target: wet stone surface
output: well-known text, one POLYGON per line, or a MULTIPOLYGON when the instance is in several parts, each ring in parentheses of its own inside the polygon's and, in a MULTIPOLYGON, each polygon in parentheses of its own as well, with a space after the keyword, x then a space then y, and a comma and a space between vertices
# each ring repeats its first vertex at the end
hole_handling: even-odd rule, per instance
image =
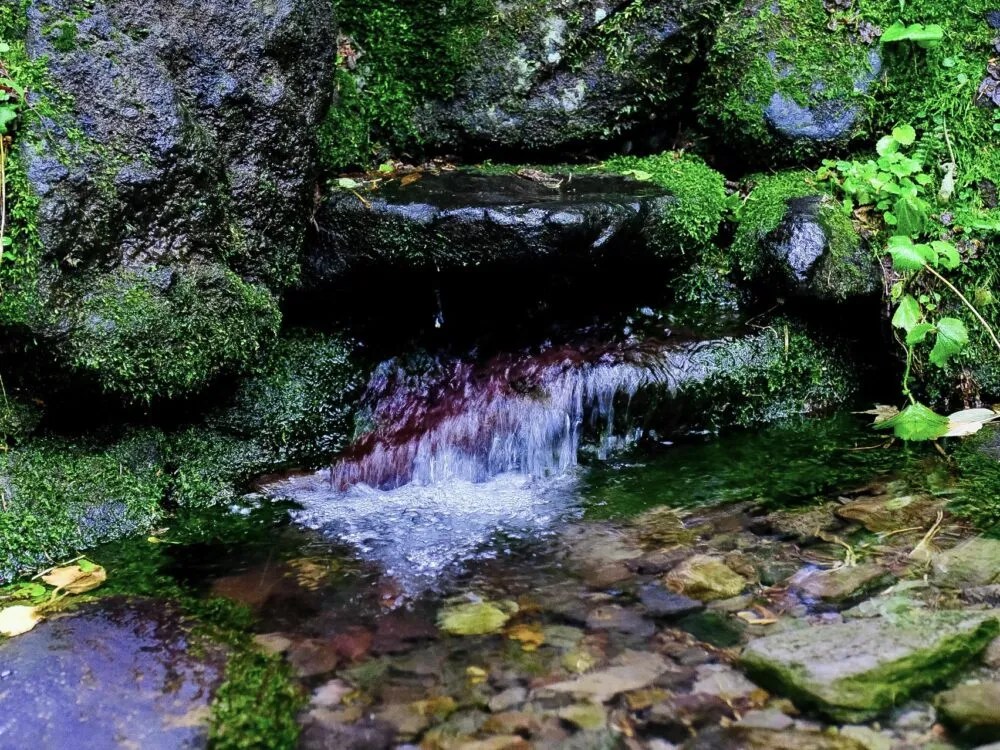
POLYGON ((222 648, 191 635, 189 623, 164 602, 148 600, 108 600, 40 624, 33 631, 0 644, 0 748, 75 748, 79 750, 103 750, 134 747, 146 750, 175 750, 206 747, 210 706, 214 691, 221 681, 226 656, 222 648))

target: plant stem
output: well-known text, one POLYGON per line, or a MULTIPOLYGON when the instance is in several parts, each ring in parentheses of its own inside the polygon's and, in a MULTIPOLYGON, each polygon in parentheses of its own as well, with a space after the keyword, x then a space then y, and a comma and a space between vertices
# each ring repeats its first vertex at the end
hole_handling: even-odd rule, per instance
POLYGON ((987 332, 998 350, 1000 352, 1000 340, 992 328, 986 320, 965 296, 950 282, 933 268, 929 265, 925 265, 925 268, 944 284, 967 306, 987 332))
POLYGON ((910 400, 911 404, 916 404, 916 401, 909 387, 909 382, 913 358, 913 347, 907 344, 907 350, 905 370, 903 377, 902 388, 903 393, 910 400))

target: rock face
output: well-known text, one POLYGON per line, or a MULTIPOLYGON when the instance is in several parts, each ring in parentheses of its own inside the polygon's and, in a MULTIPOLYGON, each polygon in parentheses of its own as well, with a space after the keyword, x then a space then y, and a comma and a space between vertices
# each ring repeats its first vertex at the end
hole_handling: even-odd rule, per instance
POLYGON ((627 3, 604 0, 521 0, 497 4, 497 15, 481 44, 478 61, 457 85, 454 98, 428 105, 418 120, 427 140, 450 149, 504 148, 533 151, 583 145, 595 146, 612 134, 626 132, 669 111, 668 105, 687 89, 690 63, 697 55, 703 39, 721 4, 713 0, 654 0, 642 3, 627 3))
POLYGON ((819 711, 838 721, 855 722, 871 718, 903 701, 914 692, 940 682, 985 648, 1000 629, 1000 622, 993 613, 943 612, 920 612, 912 618, 892 620, 883 618, 793 630, 758 639, 747 646, 741 657, 742 664, 757 681, 787 695, 802 705, 819 711))
POLYGON ((567 177, 548 186, 522 177, 449 173, 427 177, 403 188, 398 182, 368 196, 365 203, 350 191, 334 191, 317 217, 321 228, 320 240, 307 260, 306 284, 322 283, 355 268, 387 267, 442 270, 487 265, 506 265, 604 257, 628 251, 633 244, 642 245, 645 225, 657 211, 667 211, 674 200, 653 185, 615 177, 567 177))
POLYGON ((953 724, 982 740, 1000 740, 1000 683, 992 682, 960 685, 943 693, 938 697, 937 706, 943 717, 953 724))
POLYGON ((701 91, 701 107, 706 116, 716 118, 732 140, 780 156, 779 149, 790 147, 807 153, 820 145, 851 139, 865 112, 856 100, 869 89, 882 70, 881 56, 869 46, 874 40, 873 32, 863 26, 855 30, 839 27, 834 35, 828 31, 829 16, 821 3, 793 0, 779 4, 747 1, 730 13, 717 33, 709 58, 709 76, 701 91))
POLYGON ((1000 583, 1000 540, 981 537, 977 537, 968 540, 934 558, 933 563, 935 577, 939 582, 958 587, 979 587, 1000 583))
POLYGON ((183 620, 161 602, 131 602, 113 601, 91 606, 69 616, 42 623, 31 632, 0 644, 3 675, 0 679, 0 747, 69 747, 91 750, 114 747, 138 747, 161 750, 201 747, 207 743, 209 703, 222 678, 225 654, 211 643, 199 643, 199 656, 194 656, 193 641, 183 620))
POLYGON ((839 209, 831 204, 828 199, 818 195, 788 200, 784 217, 778 227, 765 237, 761 245, 768 276, 791 294, 826 301, 842 301, 849 298, 875 295, 881 291, 879 270, 871 254, 862 245, 848 218, 835 214, 839 209))
POLYGON ((249 0, 227 3, 174 0, 154 4, 123 0, 90 3, 82 13, 77 3, 30 2, 28 48, 34 58, 46 58, 53 86, 74 102, 63 123, 43 122, 23 149, 30 186, 40 200, 37 223, 45 253, 40 267, 59 269, 42 279, 42 297, 48 305, 75 311, 83 299, 90 307, 86 316, 60 315, 47 322, 50 333, 66 334, 65 357, 103 382, 115 365, 102 357, 90 357, 86 330, 101 331, 127 353, 144 347, 165 350, 167 357, 183 361, 190 348, 208 347, 218 360, 212 367, 195 364, 189 382, 148 384, 141 367, 124 382, 107 383, 110 390, 193 391, 220 370, 248 359, 261 339, 273 334, 275 304, 269 293, 293 279, 311 199, 316 168, 312 141, 326 103, 334 56, 329 5, 318 0, 277 0, 263 4, 249 0), (138 294, 178 315, 224 330, 242 319, 262 322, 243 326, 237 347, 221 348, 209 341, 168 335, 143 320, 92 309, 109 300, 125 301, 138 294), (223 303, 184 306, 184 284, 194 287, 196 296, 219 294, 223 303), (116 274, 112 290, 105 280, 109 270, 116 274), (253 294, 260 296, 247 307, 240 304, 253 294))

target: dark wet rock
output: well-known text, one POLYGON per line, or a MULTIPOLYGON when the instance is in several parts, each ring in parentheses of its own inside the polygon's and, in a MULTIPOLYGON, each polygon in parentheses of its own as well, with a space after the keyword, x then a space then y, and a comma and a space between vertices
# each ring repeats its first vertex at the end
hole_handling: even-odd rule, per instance
POLYGON ((645 618, 635 610, 616 605, 606 605, 592 611, 587 618, 586 625, 591 630, 611 630, 637 636, 648 636, 653 634, 656 628, 653 622, 645 618))
POLYGON ((748 582, 744 577, 735 572, 720 558, 703 555, 697 555, 687 559, 669 573, 664 579, 667 587, 692 598, 707 601, 730 598, 739 595, 745 588, 748 582))
POLYGON ((740 662, 754 680, 766 687, 791 698, 803 706, 815 709, 839 721, 861 721, 874 717, 902 701, 913 692, 941 682, 982 651, 1000 630, 1000 623, 993 614, 956 611, 922 611, 911 617, 879 618, 790 630, 754 640, 743 651, 740 662))
POLYGON ((587 585, 596 589, 606 589, 618 584, 631 580, 634 576, 629 567, 624 563, 619 562, 600 565, 584 571, 584 579, 587 585))
POLYGON ((664 618, 682 617, 701 610, 706 605, 699 601, 673 592, 656 583, 642 586, 639 591, 639 599, 649 614, 655 617, 664 618))
POLYGON ((472 67, 457 84, 454 98, 429 104, 417 119, 425 140, 451 152, 496 149, 529 151, 602 146, 610 136, 625 133, 640 125, 646 128, 674 108, 673 104, 688 88, 691 65, 722 4, 713 0, 659 0, 626 6, 594 0, 518 0, 497 5, 497 16, 489 24, 472 67))
POLYGON ((936 701, 936 706, 940 715, 946 720, 970 736, 975 736, 978 741, 1000 741, 1000 682, 986 682, 960 685, 939 695, 936 701))
POLYGON ((306 285, 319 288, 351 270, 378 269, 450 270, 463 268, 581 262, 644 250, 643 230, 650 214, 667 209, 673 199, 651 184, 615 177, 583 176, 565 180, 557 190, 514 175, 495 176, 464 173, 429 175, 406 187, 394 182, 365 197, 364 203, 352 191, 334 190, 324 203, 316 219, 320 227, 319 240, 309 252, 304 274, 306 285))
POLYGON ((507 689, 491 697, 488 704, 490 711, 495 713, 499 713, 507 711, 526 702, 528 698, 528 691, 525 687, 515 686, 507 689))
POLYGON ((333 671, 338 665, 340 658, 334 643, 328 639, 305 639, 293 644, 287 652, 288 661, 300 677, 310 677, 325 674, 333 671))
POLYGON ((991 584, 993 585, 977 586, 963 589, 960 594, 961 599, 966 602, 972 604, 984 604, 990 607, 996 608, 1000 607, 1000 584, 991 584))
POLYGON ((724 728, 718 727, 704 731, 682 745, 682 750, 869 750, 865 745, 853 739, 817 731, 775 730, 760 728, 733 726, 724 728))
POLYGON ((1000 540, 981 537, 976 537, 965 541, 954 547, 933 557, 932 562, 935 580, 939 583, 962 588, 987 586, 1000 583, 1000 540))
POLYGON ((388 750, 396 745, 396 731, 389 723, 380 720, 364 719, 350 724, 340 723, 324 712, 315 710, 306 717, 299 742, 299 750, 388 750))
POLYGON ((93 373, 107 388, 129 395, 133 389, 161 396, 196 390, 217 373, 244 365, 274 329, 242 318, 253 308, 278 313, 266 287, 276 291, 291 279, 303 244, 317 167, 313 140, 328 100, 335 53, 330 7, 320 0, 280 0, 265 7, 251 0, 205 3, 177 0, 152 4, 135 0, 90 3, 81 16, 77 2, 29 2, 27 48, 34 59, 45 57, 52 84, 72 100, 73 114, 57 125, 46 119, 27 137, 24 151, 28 180, 41 202, 37 222, 45 250, 41 280, 48 319, 33 322, 40 330, 58 336, 69 362, 93 373), (162 362, 198 360, 198 370, 167 384, 155 369, 127 372, 89 351, 100 332, 137 356, 162 362), (226 346, 161 327, 146 327, 149 309, 159 306, 190 318, 184 331, 241 326, 249 340, 226 346), (116 296, 120 309, 140 298, 146 309, 101 322, 93 332, 86 329, 96 320, 75 314, 78 306, 108 296, 121 278, 129 280, 116 296), (186 285, 216 299, 212 304, 192 305, 181 295, 186 285), (52 30, 72 25, 74 44, 66 45, 52 30), (213 361, 201 367, 207 345, 213 361))
POLYGON ((703 694, 676 694, 652 705, 646 715, 645 719, 649 733, 679 742, 689 736, 691 729, 698 729, 717 725, 724 719, 732 720, 735 716, 734 707, 718 696, 703 694))
POLYGON ((164 602, 109 600, 39 624, 33 631, 0 644, 0 746, 7 748, 77 748, 81 750, 102 750, 113 747, 132 746, 152 750, 203 747, 207 741, 209 708, 215 690, 222 681, 225 650, 192 633, 193 624, 164 602))
POLYGON ((752 527, 754 531, 763 534, 772 534, 784 539, 793 539, 803 542, 816 541, 818 532, 829 532, 843 526, 834 515, 830 506, 825 505, 803 509, 777 511, 761 518, 752 527))
POLYGON ((789 199, 785 215, 777 227, 761 241, 763 278, 788 294, 824 301, 842 301, 853 298, 877 296, 882 290, 881 271, 872 254, 861 242, 849 219, 843 217, 840 207, 823 195, 789 199))
POLYGON ((892 580, 892 574, 881 566, 872 562, 853 566, 844 566, 830 570, 808 570, 792 578, 788 585, 803 597, 833 602, 837 602, 860 595, 892 580))
POLYGON ((1000 8, 995 10, 990 10, 985 12, 985 17, 988 25, 994 29, 1000 30, 1000 8))

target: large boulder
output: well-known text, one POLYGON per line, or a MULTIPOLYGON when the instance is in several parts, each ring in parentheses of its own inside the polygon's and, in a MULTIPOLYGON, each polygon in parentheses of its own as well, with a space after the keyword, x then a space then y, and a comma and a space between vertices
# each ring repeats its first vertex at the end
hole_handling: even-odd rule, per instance
POLYGON ((40 303, 27 320, 34 328, 59 339, 67 361, 92 372, 106 389, 143 398, 196 391, 217 372, 242 365, 275 330, 276 302, 272 294, 295 278, 316 177, 314 135, 326 107, 334 53, 331 8, 321 0, 239 0, 232 2, 105 0, 86 5, 59 0, 28 3, 27 48, 32 59, 45 60, 53 92, 42 111, 60 111, 54 119, 27 117, 18 148, 30 191, 38 208, 34 223, 42 248, 36 290, 40 303), (150 307, 197 320, 193 327, 213 335, 159 335, 146 316, 78 315, 82 308, 103 307, 109 294, 116 299, 143 298, 150 307), (130 359, 137 349, 140 362, 173 361, 178 378, 142 368, 123 373, 114 359, 130 359), (120 351, 115 358, 92 352, 95 327, 108 329, 120 351), (240 326, 239 341, 218 347, 232 326, 240 326), (207 287, 212 304, 194 302, 207 287), (214 359, 212 366, 201 366, 206 354, 214 359))
POLYGON ((610 0, 519 0, 498 4, 472 64, 454 87, 454 96, 427 103, 416 122, 425 141, 452 150, 514 149, 524 151, 597 146, 609 137, 628 132, 667 115, 692 80, 690 68, 722 3, 712 0, 654 0, 637 4, 610 0))
POLYGON ((864 96, 882 71, 882 59, 873 45, 877 38, 877 29, 865 21, 842 23, 834 14, 837 5, 816 0, 784 0, 777 2, 746 1, 728 13, 717 34, 709 56, 709 72, 699 91, 701 112, 722 130, 729 144, 752 149, 743 153, 787 159, 789 155, 809 155, 832 144, 845 143, 863 131, 867 114, 864 96))

